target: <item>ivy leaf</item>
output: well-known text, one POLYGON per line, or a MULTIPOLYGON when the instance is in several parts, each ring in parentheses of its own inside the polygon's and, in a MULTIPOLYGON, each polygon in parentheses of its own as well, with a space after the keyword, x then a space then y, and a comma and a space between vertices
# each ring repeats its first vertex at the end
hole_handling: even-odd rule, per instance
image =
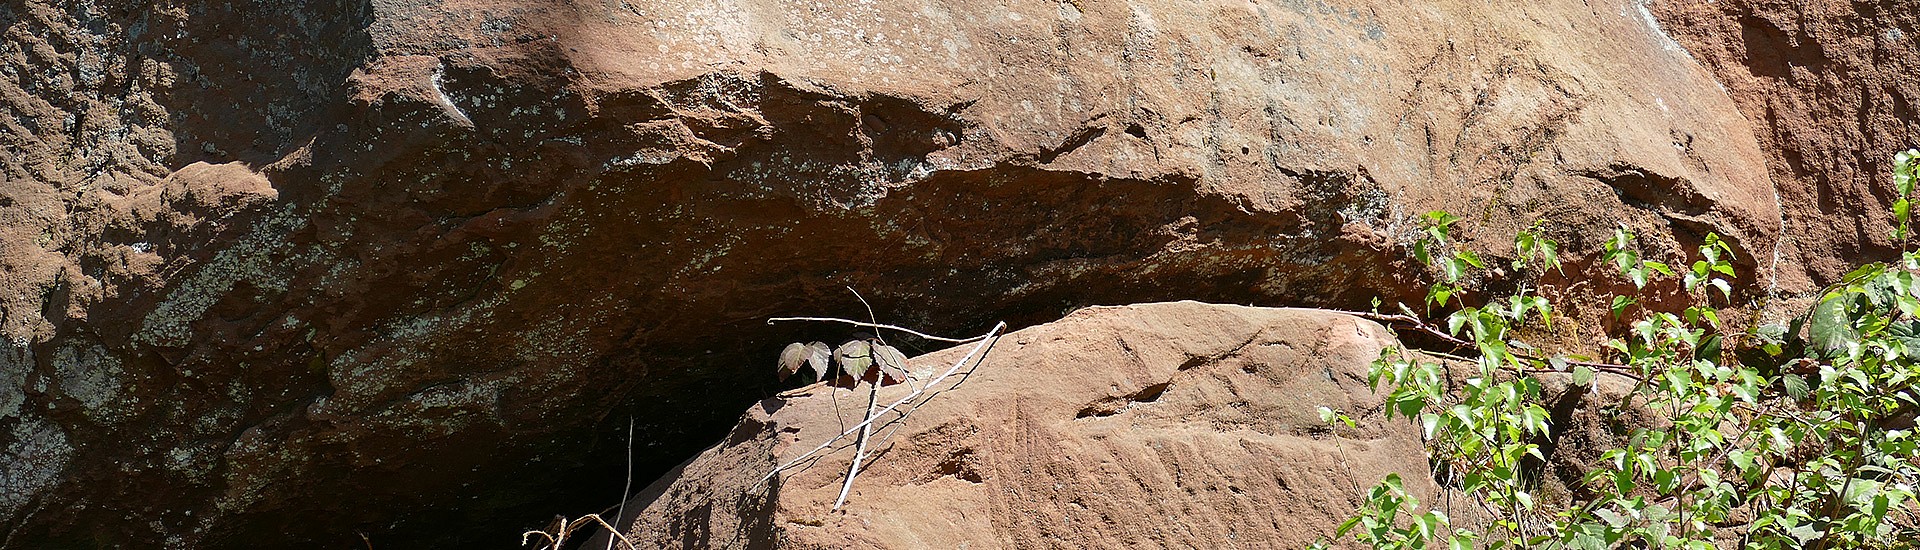
POLYGON ((791 343, 781 353, 778 369, 779 380, 783 381, 800 372, 804 366, 811 376, 810 380, 819 380, 827 370, 830 350, 823 342, 813 342, 809 344, 791 343))
POLYGON ((1396 306, 1401 313, 1402 314, 1416 319, 1420 317, 1417 313, 1412 310, 1408 305, 1403 302, 1396 302, 1396 306))
POLYGON ((1537 244, 1536 235, 1531 231, 1522 231, 1516 234, 1515 241, 1515 246, 1518 258, 1513 262, 1516 268, 1525 266, 1525 260, 1531 257, 1535 254, 1537 244))
POLYGON ((1824 533, 1814 527, 1813 523, 1805 523, 1786 529, 1788 535, 1796 539, 1800 544, 1805 545, 1813 541, 1814 539, 1822 537, 1824 533))
POLYGON ((1625 516, 1606 508, 1595 509, 1593 514, 1606 522, 1610 526, 1617 528, 1623 527, 1631 522, 1631 519, 1625 516))
POLYGON ((784 381, 796 373, 801 366, 806 363, 807 348, 805 344, 794 342, 784 348, 780 355, 778 363, 778 376, 780 380, 784 381))
POLYGON ((1723 339, 1719 334, 1713 334, 1704 339, 1696 349, 1695 356, 1702 359, 1718 363, 1722 357, 1723 345, 1723 339))
POLYGON ((905 382, 908 378, 906 367, 907 358, 898 349, 888 345, 876 342, 871 344, 873 358, 882 375, 881 385, 889 385, 905 382))
POLYGON ((1904 197, 1912 194, 1915 186, 1915 179, 1916 173, 1914 161, 1918 159, 1915 150, 1910 149, 1896 154, 1894 158, 1894 180, 1900 195, 1904 197))
POLYGON ((1462 326, 1475 314, 1475 310, 1469 308, 1457 311, 1448 317, 1447 322, 1449 333, 1456 336, 1460 336, 1462 326))
POLYGON ((1450 260, 1442 262, 1443 272, 1448 283, 1458 282, 1461 278, 1468 264, 1465 260, 1458 256, 1456 256, 1450 260))
POLYGON ((854 380, 862 380, 868 378, 868 374, 874 364, 871 347, 866 340, 853 340, 843 344, 834 351, 834 360, 840 367, 843 379, 850 377, 854 380))

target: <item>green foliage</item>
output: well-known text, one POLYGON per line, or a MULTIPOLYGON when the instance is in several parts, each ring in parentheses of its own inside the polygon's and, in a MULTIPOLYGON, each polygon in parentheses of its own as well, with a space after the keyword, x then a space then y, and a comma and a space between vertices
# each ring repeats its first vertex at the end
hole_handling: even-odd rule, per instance
MULTIPOLYGON (((1649 548, 1708 549, 1731 543, 1747 549, 1912 547, 1920 532, 1914 493, 1920 481, 1920 440, 1912 423, 1920 402, 1920 253, 1905 251, 1896 263, 1863 265, 1820 293, 1811 309, 1784 324, 1737 330, 1723 325, 1719 308, 1733 302, 1734 246, 1709 233, 1684 269, 1643 257, 1632 231, 1619 227, 1602 246, 1601 264, 1613 267, 1637 291, 1677 283, 1691 303, 1677 311, 1635 310, 1639 296, 1612 296, 1610 313, 1626 322, 1602 361, 1546 353, 1513 336, 1527 325, 1552 323, 1553 306, 1528 288, 1475 305, 1461 299, 1462 282, 1485 263, 1449 239, 1458 216, 1427 213, 1413 254, 1436 274, 1426 305, 1456 308, 1437 322, 1411 315, 1381 316, 1471 351, 1469 357, 1390 350, 1373 366, 1369 383, 1388 389, 1385 416, 1416 421, 1431 459, 1435 481, 1471 505, 1484 520, 1457 526, 1446 509, 1421 509, 1396 475, 1372 488, 1360 510, 1336 532, 1375 548, 1649 548), (1547 502, 1536 496, 1538 470, 1546 460, 1540 445, 1555 435, 1539 376, 1565 374, 1575 386, 1591 386, 1603 375, 1634 381, 1628 395, 1608 400, 1606 415, 1639 410, 1659 419, 1621 428, 1621 445, 1602 452, 1602 466, 1587 473, 1575 495, 1547 502), (1435 357, 1456 359, 1470 366, 1463 377, 1435 357)), ((1920 152, 1906 150, 1895 157, 1895 237, 1905 249, 1912 191, 1920 172, 1920 152)), ((1516 236, 1515 270, 1559 269, 1557 245, 1535 225, 1516 236)), ((1354 424, 1344 412, 1322 410, 1322 420, 1354 424)))

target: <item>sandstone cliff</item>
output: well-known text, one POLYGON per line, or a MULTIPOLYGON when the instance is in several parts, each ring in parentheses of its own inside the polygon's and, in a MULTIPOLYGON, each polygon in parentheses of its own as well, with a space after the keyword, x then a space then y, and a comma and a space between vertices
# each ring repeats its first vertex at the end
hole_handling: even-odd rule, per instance
MULTIPOLYGON (((1376 294, 1403 298, 1421 283, 1401 248, 1417 214, 1437 207, 1473 216, 1472 246, 1499 255, 1512 228, 1544 217, 1581 270, 1598 244, 1579 237, 1625 222, 1669 255, 1715 230, 1740 244, 1745 299, 1790 298, 1837 275, 1834 257, 1886 252, 1877 161, 1913 139, 1908 72, 1917 22, 1899 2, 1646 4, 1633 0, 1396 3, 1367 0, 900 2, 452 0, 9 1, 0 9, 0 395, 0 547, 207 547, 494 544, 556 512, 593 510, 618 500, 632 418, 634 475, 651 479, 725 433, 743 406, 781 391, 766 362, 786 341, 829 337, 760 321, 774 314, 866 315, 842 287, 858 287, 887 320, 949 334, 1048 321, 1082 306, 1189 298, 1228 303, 1359 306, 1376 294)), ((1571 296, 1591 292, 1572 277, 1552 283, 1571 296)))

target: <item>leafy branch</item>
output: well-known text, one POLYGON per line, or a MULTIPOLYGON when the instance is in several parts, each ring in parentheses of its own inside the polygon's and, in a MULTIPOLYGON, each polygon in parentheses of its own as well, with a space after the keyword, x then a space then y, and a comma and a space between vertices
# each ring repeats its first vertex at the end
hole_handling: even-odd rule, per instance
MULTIPOLYGON (((1735 249, 1718 235, 1706 234, 1691 264, 1672 264, 1643 257, 1630 230, 1621 226, 1604 242, 1599 258, 1640 292, 1658 280, 1677 280, 1690 304, 1677 311, 1649 310, 1634 294, 1610 296, 1612 315, 1631 320, 1608 344, 1617 363, 1543 355, 1511 334, 1526 323, 1552 323, 1552 306, 1527 287, 1476 308, 1454 300, 1474 271, 1487 263, 1448 238, 1459 217, 1440 212, 1426 214, 1412 253, 1435 273, 1426 306, 1457 307, 1443 322, 1429 321, 1402 306, 1403 314, 1352 313, 1414 331, 1474 355, 1480 372, 1459 384, 1441 382, 1440 366, 1387 349, 1370 372, 1370 383, 1390 387, 1386 415, 1416 419, 1441 487, 1466 494, 1490 514, 1483 526, 1456 525, 1438 508, 1423 511, 1393 475, 1369 492, 1358 513, 1336 530, 1374 548, 1411 549, 1442 541, 1451 548, 1712 549, 1730 532, 1744 549, 1909 547, 1920 534, 1920 508, 1914 503, 1920 480, 1920 437, 1913 426, 1920 405, 1920 253, 1907 248, 1913 190, 1920 177, 1920 150, 1894 156, 1894 237, 1902 251, 1899 262, 1863 264, 1817 294, 1814 306, 1786 322, 1737 331, 1724 327, 1714 303, 1732 303, 1735 249), (1602 465, 1580 479, 1594 496, 1554 503, 1535 499, 1522 459, 1546 462, 1537 443, 1553 435, 1534 374, 1570 368, 1576 385, 1589 384, 1594 372, 1610 372, 1637 380, 1620 404, 1658 415, 1660 420, 1626 431, 1621 444, 1600 453, 1602 465)), ((1533 264, 1557 270, 1557 246, 1538 235, 1538 223, 1516 237, 1516 272, 1533 264)), ((1352 422, 1343 412, 1322 409, 1323 420, 1352 422)))

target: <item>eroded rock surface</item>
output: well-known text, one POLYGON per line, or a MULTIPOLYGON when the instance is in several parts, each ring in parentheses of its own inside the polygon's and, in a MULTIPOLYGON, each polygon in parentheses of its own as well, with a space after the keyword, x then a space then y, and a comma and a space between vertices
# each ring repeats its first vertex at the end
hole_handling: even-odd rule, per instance
MULTIPOLYGON (((1394 338, 1376 323, 1330 312, 1178 302, 1084 309, 1060 321, 1010 333, 957 385, 957 377, 930 387, 935 396, 874 438, 872 463, 857 479, 844 508, 831 511, 853 453, 849 438, 816 460, 762 482, 766 474, 862 420, 866 392, 810 386, 752 406, 726 440, 678 468, 627 504, 632 516, 619 524, 641 548, 1298 548, 1333 532, 1372 484, 1391 472, 1410 480, 1407 490, 1431 503, 1435 492, 1415 425, 1379 417, 1383 401, 1366 382, 1368 366, 1394 338), (1333 431, 1317 416, 1318 405, 1356 413, 1359 428, 1333 431)), ((960 346, 911 360, 922 382, 956 363, 971 346, 960 346)), ((895 385, 880 392, 884 404, 909 390, 895 385)))
POLYGON ((1736 0, 1705 3, 1673 1, 1655 3, 1653 12, 1678 41, 1710 67, 1754 127, 1785 208, 1785 240, 1779 259, 1783 288, 1806 290, 1829 284, 1866 258, 1887 259, 1895 256, 1890 208, 1896 193, 1890 179, 1892 154, 1920 145, 1920 115, 1914 108, 1920 85, 1910 76, 1920 70, 1920 12, 1913 3, 1899 1, 1809 2, 1736 0))
POLYGON ((886 320, 938 332, 977 332, 995 320, 1037 324, 1087 304, 1194 298, 1233 303, 1361 306, 1372 295, 1407 296, 1421 282, 1402 249, 1420 213, 1440 207, 1472 216, 1471 245, 1497 255, 1515 227, 1546 217, 1580 270, 1606 229, 1622 221, 1642 232, 1654 256, 1678 254, 1711 229, 1738 241, 1750 296, 1774 280, 1782 215, 1755 132, 1720 84, 1633 0, 1405 3, 1353 0, 1231 2, 634 2, 447 0, 176 2, 14 0, 0 4, 0 145, 0 546, 153 547, 404 546, 509 540, 553 514, 592 511, 616 499, 633 418, 635 476, 659 474, 727 430, 742 405, 778 392, 767 360, 788 340, 841 337, 759 321, 772 314, 866 315, 843 287, 858 287, 886 320))

